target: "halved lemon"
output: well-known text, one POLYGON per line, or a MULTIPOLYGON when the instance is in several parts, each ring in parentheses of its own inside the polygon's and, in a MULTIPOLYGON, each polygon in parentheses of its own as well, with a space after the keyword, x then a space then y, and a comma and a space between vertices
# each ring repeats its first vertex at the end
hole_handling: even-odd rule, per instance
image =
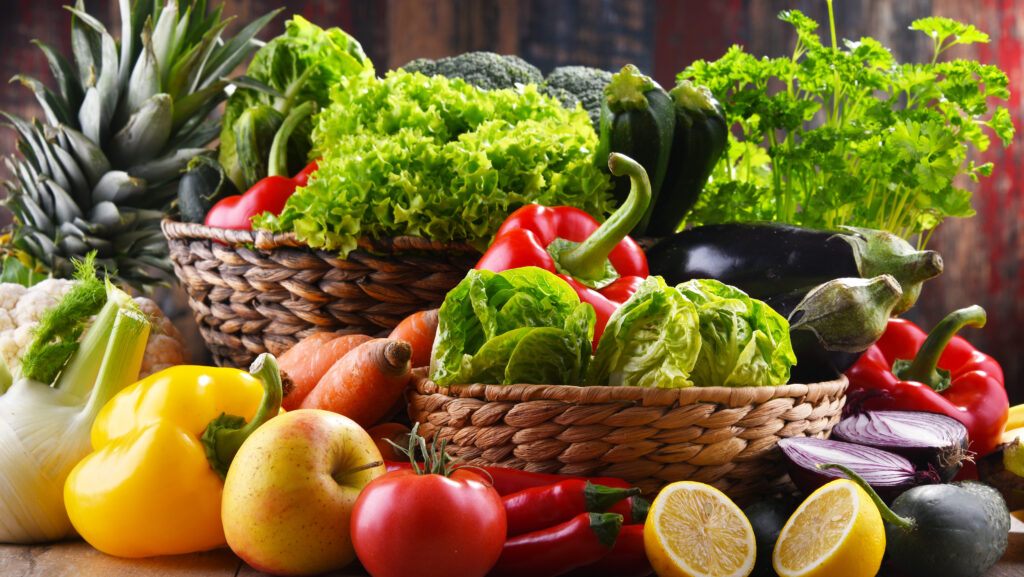
POLYGON ((821 487, 810 495, 797 509, 784 526, 776 543, 773 554, 773 565, 779 577, 871 577, 878 574, 885 548, 885 534, 882 519, 877 508, 865 491, 849 479, 838 479, 821 487))
POLYGON ((644 527, 645 549, 652 566, 659 577, 746 577, 752 570, 756 558, 755 539, 752 527, 738 506, 719 490, 703 483, 683 481, 670 484, 661 490, 654 500, 644 527))

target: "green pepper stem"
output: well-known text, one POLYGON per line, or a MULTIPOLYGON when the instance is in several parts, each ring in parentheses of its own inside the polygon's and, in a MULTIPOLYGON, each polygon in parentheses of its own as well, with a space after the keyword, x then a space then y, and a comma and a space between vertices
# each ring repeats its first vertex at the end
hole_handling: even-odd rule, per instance
POLYGON ((957 333, 959 329, 967 325, 979 328, 984 326, 986 321, 986 313, 982 307, 975 305, 952 312, 936 325, 926 338, 917 354, 911 363, 896 375, 902 380, 912 380, 926 384, 933 388, 938 387, 941 379, 937 366, 938 360, 953 336, 957 333))
POLYGON ((617 153, 610 153, 608 161, 609 169, 614 176, 629 175, 631 182, 631 190, 625 202, 592 234, 580 244, 561 253, 558 264, 576 278, 595 280, 602 277, 605 270, 605 262, 611 252, 642 219, 651 201, 651 187, 647 173, 639 163, 627 156, 617 153))
POLYGON ((282 397, 282 382, 278 365, 274 356, 268 353, 262 353, 251 364, 249 373, 261 382, 264 388, 264 394, 259 407, 251 420, 238 428, 221 425, 223 416, 213 420, 208 427, 203 440, 207 447, 207 455, 214 470, 224 476, 229 465, 245 440, 260 426, 280 412, 282 397))
POLYGON ((818 464, 817 467, 822 470, 833 469, 837 469, 846 474, 849 478, 863 489, 873 501, 883 519, 887 522, 906 532, 910 532, 916 529, 916 522, 911 518, 902 517, 897 514, 884 502, 873 488, 860 476, 855 472, 847 467, 840 464, 828 463, 830 464, 818 464))
POLYGON ((312 101, 307 101, 289 112, 273 139, 269 156, 268 176, 285 176, 290 178, 287 161, 288 151, 287 144, 293 132, 304 119, 313 114, 316 104, 312 101))

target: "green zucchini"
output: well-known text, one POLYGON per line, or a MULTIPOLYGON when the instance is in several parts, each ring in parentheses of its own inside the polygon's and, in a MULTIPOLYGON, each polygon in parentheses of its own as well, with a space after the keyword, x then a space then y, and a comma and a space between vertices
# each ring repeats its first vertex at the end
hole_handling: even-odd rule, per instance
POLYGON ((650 223, 646 231, 646 236, 659 237, 675 233, 684 218, 697 201, 712 171, 728 146, 728 126, 722 107, 705 86, 693 86, 687 79, 668 92, 674 104, 675 125, 667 170, 657 200, 652 209, 650 223))
POLYGON ((206 156, 197 156, 190 161, 185 173, 180 179, 178 185, 178 204, 182 222, 203 223, 210 208, 221 199, 238 193, 232 181, 228 178, 224 169, 217 160, 206 156))
MULTIPOLYGON (((648 210, 631 234, 642 237, 646 230, 667 170, 676 118, 674 106, 670 97, 658 83, 642 73, 630 63, 617 72, 604 90, 605 98, 602 104, 599 128, 599 141, 595 155, 598 162, 604 163, 611 152, 618 152, 639 162, 649 176, 652 194, 648 210)), ((613 193, 617 206, 626 200, 630 189, 630 180, 624 177, 616 178, 613 193)))

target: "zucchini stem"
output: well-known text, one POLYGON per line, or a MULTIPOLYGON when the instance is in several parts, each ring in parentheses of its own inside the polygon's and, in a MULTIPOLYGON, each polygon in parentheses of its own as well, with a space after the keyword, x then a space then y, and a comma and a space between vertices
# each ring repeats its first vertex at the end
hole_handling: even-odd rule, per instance
POLYGON ((301 122, 314 113, 315 105, 314 101, 307 101, 289 112, 273 139, 269 155, 268 176, 284 176, 289 178, 293 176, 288 169, 288 142, 292 134, 301 122))

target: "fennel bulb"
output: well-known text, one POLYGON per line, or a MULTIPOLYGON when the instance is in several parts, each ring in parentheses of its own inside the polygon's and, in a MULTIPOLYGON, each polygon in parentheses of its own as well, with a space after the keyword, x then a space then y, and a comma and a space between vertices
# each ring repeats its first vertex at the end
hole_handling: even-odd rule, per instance
POLYGON ((149 319, 141 313, 128 295, 108 282, 104 286, 92 273, 91 279, 83 279, 65 298, 41 324, 56 330, 38 330, 34 344, 41 353, 35 363, 42 366, 23 365, 0 397, 0 542, 25 544, 57 540, 74 534, 63 503, 63 485, 72 468, 91 451, 90 433, 93 421, 105 402, 137 379, 150 328, 149 319), (75 317, 87 318, 93 311, 79 305, 83 290, 96 289, 97 283, 105 293, 105 303, 87 330, 75 327, 75 317), (55 375, 54 383, 40 382, 27 374, 55 375), (72 337, 76 342, 72 343, 61 337, 72 337))

